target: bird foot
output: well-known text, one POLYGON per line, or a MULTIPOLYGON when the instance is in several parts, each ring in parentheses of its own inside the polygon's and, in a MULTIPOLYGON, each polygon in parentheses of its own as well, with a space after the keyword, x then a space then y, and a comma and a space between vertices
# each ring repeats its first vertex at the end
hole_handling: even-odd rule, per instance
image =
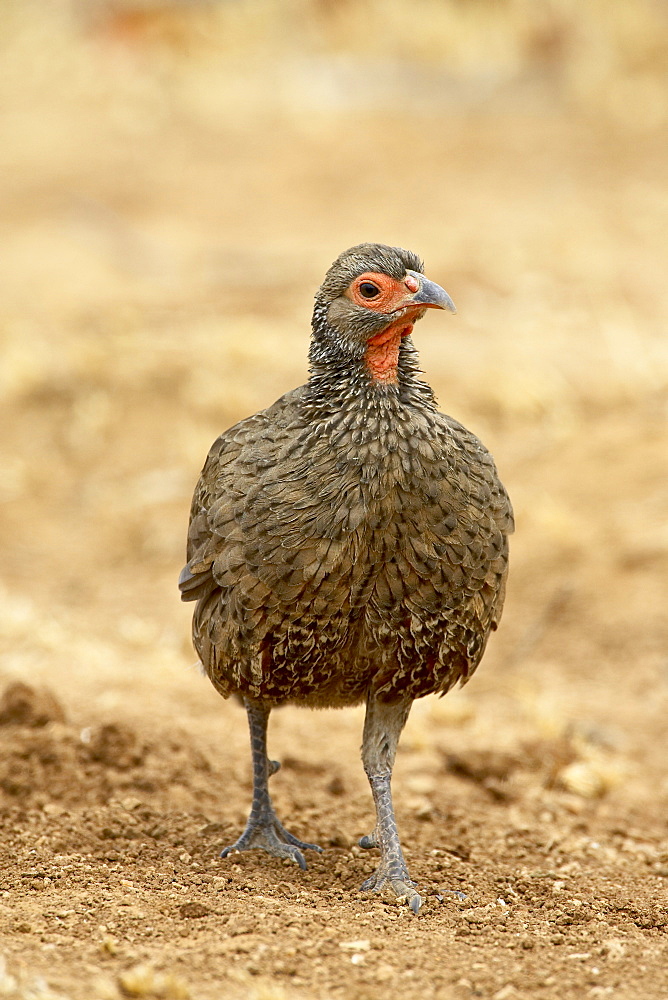
MULTIPOLYGON (((414 882, 410 878, 405 862, 393 860, 392 861, 382 860, 375 872, 361 886, 361 891, 370 891, 381 892, 384 888, 389 887, 393 890, 397 898, 405 899, 413 913, 417 914, 423 900, 416 890, 414 882)), ((361 839, 365 841, 372 839, 366 837, 361 839)), ((360 846, 367 847, 360 840, 360 846)), ((369 843, 368 847, 375 846, 369 843)))
POLYGON ((310 849, 322 854, 322 848, 315 844, 304 842, 295 837, 285 829, 272 811, 270 815, 259 820, 249 819, 245 830, 235 843, 224 848, 219 857, 226 858, 234 851, 243 851, 255 849, 261 849, 275 857, 289 859, 296 863, 303 871, 308 867, 302 851, 310 849))

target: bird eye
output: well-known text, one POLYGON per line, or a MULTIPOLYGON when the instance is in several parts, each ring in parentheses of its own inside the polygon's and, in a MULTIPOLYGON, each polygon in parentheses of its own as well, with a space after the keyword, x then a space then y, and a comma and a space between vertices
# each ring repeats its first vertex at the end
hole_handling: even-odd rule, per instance
POLYGON ((359 287, 359 291, 362 296, 367 299, 371 299, 374 298, 380 294, 380 290, 377 285, 369 281, 362 281, 359 287))

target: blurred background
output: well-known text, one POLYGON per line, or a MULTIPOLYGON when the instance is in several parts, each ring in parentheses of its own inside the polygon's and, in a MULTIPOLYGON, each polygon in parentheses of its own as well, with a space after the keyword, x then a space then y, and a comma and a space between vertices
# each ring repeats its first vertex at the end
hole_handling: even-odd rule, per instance
MULTIPOLYGON (((457 317, 428 316, 415 333, 423 366, 443 408, 471 427, 491 448, 518 510, 506 618, 474 683, 462 695, 417 708, 406 746, 449 723, 468 726, 466 740, 513 742, 528 731, 557 733, 585 718, 595 746, 615 747, 640 778, 627 786, 630 796, 668 791, 660 748, 668 699, 665 621, 668 558, 666 450, 668 179, 668 4, 660 0, 162 0, 3 0, 0 30, 0 393, 0 544, 0 679, 47 683, 78 718, 172 719, 191 726, 190 711, 217 733, 224 712, 234 715, 240 755, 245 753, 244 721, 191 670, 190 614, 176 592, 192 489, 211 441, 225 428, 305 380, 312 296, 330 262, 346 247, 367 240, 403 245, 424 256, 427 275, 445 286, 459 307, 457 317)), ((585 788, 603 793, 610 772, 598 769, 585 788)))

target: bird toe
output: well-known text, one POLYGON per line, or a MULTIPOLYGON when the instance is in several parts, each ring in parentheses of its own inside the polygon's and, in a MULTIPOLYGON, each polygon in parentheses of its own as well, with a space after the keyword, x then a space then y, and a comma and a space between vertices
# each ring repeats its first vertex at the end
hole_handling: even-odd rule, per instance
POLYGON ((403 899, 406 901, 413 913, 417 914, 423 902, 422 898, 417 892, 410 881, 396 880, 391 880, 391 886, 398 899, 403 899))
POLYGON ((405 868, 393 870, 391 864, 381 862, 377 869, 361 886, 361 891, 369 891, 380 892, 386 888, 391 888, 397 898, 406 901, 412 911, 417 914, 424 900, 415 889, 415 885, 405 868))
POLYGON ((250 822, 242 834, 235 843, 224 848, 220 854, 220 858, 226 858, 233 852, 241 852, 254 849, 259 849, 263 850, 272 856, 293 861, 303 870, 308 867, 302 851, 311 850, 322 854, 322 848, 315 844, 301 841, 284 828, 272 812, 269 818, 261 822, 256 821, 250 822))

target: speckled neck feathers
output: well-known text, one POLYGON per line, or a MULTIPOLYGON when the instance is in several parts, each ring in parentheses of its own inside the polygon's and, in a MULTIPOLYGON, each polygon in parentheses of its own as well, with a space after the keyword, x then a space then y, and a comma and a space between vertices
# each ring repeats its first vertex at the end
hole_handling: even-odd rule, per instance
POLYGON ((315 415, 324 418, 342 410, 349 411, 363 428, 366 418, 381 415, 388 416, 392 413, 410 406, 432 411, 436 411, 436 402, 432 389, 420 376, 419 357, 410 337, 404 337, 400 342, 396 383, 379 383, 373 380, 364 362, 364 344, 345 342, 326 322, 326 304, 317 301, 312 320, 313 335, 309 354, 310 376, 303 402, 315 415))

